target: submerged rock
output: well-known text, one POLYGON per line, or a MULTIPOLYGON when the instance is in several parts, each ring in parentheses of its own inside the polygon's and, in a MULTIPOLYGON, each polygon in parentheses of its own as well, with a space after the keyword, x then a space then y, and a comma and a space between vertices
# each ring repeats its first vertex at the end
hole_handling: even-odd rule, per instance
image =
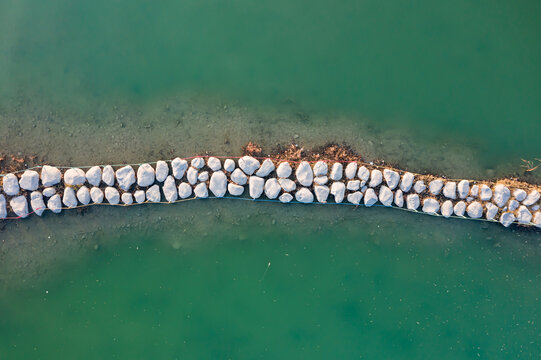
POLYGON ((343 165, 340 163, 334 163, 332 166, 330 175, 330 179, 336 181, 341 180, 343 175, 343 165))
POLYGON ((437 214, 440 209, 440 205, 438 201, 436 199, 432 198, 425 198, 423 202, 423 206, 422 211, 426 213, 430 213, 437 214))
POLYGON ((28 204, 27 200, 25 196, 19 196, 12 198, 10 201, 10 205, 13 212, 14 212, 16 216, 24 218, 28 216, 28 204))
POLYGON ((36 171, 32 170, 26 170, 22 175, 19 181, 19 184, 22 189, 32 191, 37 190, 39 186, 39 179, 40 179, 39 175, 36 171))
POLYGON ((271 178, 267 180, 266 179, 265 185, 265 189, 264 187, 266 197, 270 199, 274 199, 277 198, 280 193, 282 189, 276 178, 271 178))
POLYGON ((64 174, 64 181, 66 185, 75 186, 84 184, 86 180, 86 176, 85 172, 81 169, 77 168, 69 168, 64 174))
POLYGON ((113 187, 106 187, 105 192, 105 198, 107 199, 108 203, 114 205, 119 204, 120 200, 120 195, 117 189, 113 187))
POLYGON ((20 190, 18 179, 16 175, 10 173, 10 174, 5 175, 2 179, 3 183, 3 189, 5 194, 8 195, 12 196, 14 195, 18 195, 20 190))
MULTIPOLYGON (((40 217, 44 211, 45 211, 46 207, 42 194, 38 191, 33 191, 30 196, 31 201, 30 201, 33 212, 40 217)), ((1 217, 1 209, 0 210, 0 219, 1 217)), ((1 208, 1 204, 0 203, 0 208, 1 208)), ((1 198, 0 201, 1 203, 1 198)))
POLYGON ((144 190, 136 190, 134 194, 134 198, 137 203, 141 203, 145 202, 146 199, 145 192, 144 190))
POLYGON ((154 185, 147 189, 145 193, 147 201, 156 203, 161 201, 161 197, 160 188, 158 185, 154 185))
POLYGON ((368 188, 365 193, 364 196, 364 203, 366 207, 370 207, 374 205, 378 200, 378 197, 375 192, 372 188, 368 188))
POLYGON ((305 161, 302 161, 298 166, 296 170, 296 177, 298 182, 303 186, 311 186, 313 182, 313 173, 312 168, 311 168, 309 163, 305 161))
POLYGON ((287 162, 284 162, 280 163, 276 171, 278 177, 281 178, 288 178, 292 173, 292 169, 289 163, 287 162))
POLYGON ((169 174, 169 168, 167 162, 160 160, 161 161, 157 161, 156 165, 155 180, 159 182, 164 182, 167 177, 169 174))
POLYGON ((181 199, 183 199, 187 198, 191 196, 193 191, 191 186, 187 183, 186 182, 182 182, 178 187, 178 194, 181 199))
POLYGON ((231 174, 231 180, 235 183, 239 185, 244 185, 247 183, 248 177, 241 171, 243 170, 236 168, 231 174))
MULTIPOLYGON (((102 181, 108 186, 113 186, 115 182, 115 173, 113 168, 109 165, 105 166, 102 172, 102 181)), ((97 186, 99 185, 94 185, 97 186)))
POLYGON ((496 205, 501 208, 503 208, 510 198, 511 194, 510 190, 504 185, 502 184, 497 184, 494 188, 494 198, 493 200, 496 205))
POLYGON ((166 179, 163 186, 163 191, 165 199, 169 202, 173 202, 177 201, 178 197, 178 194, 176 185, 175 180, 173 176, 169 175, 166 179))
MULTIPOLYGON (((133 168, 128 165, 121 168, 116 171, 116 176, 117 184, 118 182, 120 188, 125 191, 129 191, 130 187, 135 183, 135 172, 133 168)), ((107 199, 107 195, 106 193, 106 197, 107 199)))
POLYGON ((273 171, 275 170, 275 166, 271 159, 265 159, 262 164, 260 168, 257 171, 255 176, 264 177, 268 175, 273 171))
POLYGON ((181 180, 184 175, 188 167, 188 162, 185 160, 178 157, 171 161, 171 167, 173 175, 175 178, 181 180))
POLYGON ((384 177, 386 181, 388 188, 392 190, 396 188, 397 187, 400 180, 400 175, 396 171, 388 169, 384 169, 383 174, 384 177))
POLYGON ((81 204, 85 205, 89 204, 91 199, 90 194, 89 188, 85 186, 81 186, 77 191, 76 195, 78 200, 81 204))
POLYGON ((404 192, 409 192, 413 184, 414 179, 414 175, 412 173, 408 172, 407 172, 403 174, 402 177, 400 184, 400 189, 404 192))
POLYGON ((207 166, 213 171, 217 171, 221 169, 221 162, 218 158, 214 157, 209 157, 207 161, 207 166))
POLYGON ((150 164, 146 163, 140 165, 137 170, 137 184, 141 187, 147 187, 151 185, 155 182, 155 173, 153 168, 150 164))
POLYGON ((379 190, 379 200, 383 205, 388 207, 392 205, 394 197, 394 196, 393 192, 387 187, 388 186, 382 185, 379 190))
POLYGON ((303 187, 298 190, 295 194, 295 198, 298 202, 305 203, 312 203, 314 199, 314 197, 312 193, 309 189, 303 187))
POLYGON ((235 162, 231 159, 226 159, 224 163, 224 170, 228 172, 232 172, 234 170, 236 166, 235 162))
POLYGON ((54 213, 60 213, 62 210, 62 202, 60 197, 58 194, 54 194, 48 201, 47 204, 47 208, 53 212, 54 213))
POLYGON ((211 191, 214 195, 216 197, 222 197, 226 194, 227 188, 227 178, 224 172, 222 171, 215 171, 212 175, 210 179, 209 187, 211 191))
POLYGON ((361 200, 362 200, 363 195, 360 191, 356 191, 347 195, 347 201, 350 203, 357 205, 359 205, 361 200))
POLYGON ((243 157, 239 159, 238 163, 240 168, 242 169, 245 174, 250 175, 254 174, 254 173, 260 166, 260 162, 256 159, 254 157, 248 156, 243 156, 243 157))
POLYGON ((93 186, 99 186, 101 182, 102 178, 102 171, 100 167, 98 166, 93 166, 86 172, 85 176, 86 178, 88 183, 93 186))
POLYGON ((328 166, 326 162, 324 161, 317 161, 314 166, 313 169, 314 176, 318 177, 319 176, 326 176, 328 172, 328 166))
POLYGON ((256 176, 250 176, 249 181, 249 193, 252 198, 255 199, 259 198, 262 194, 264 190, 264 184, 265 182, 263 178, 256 176))
POLYGON ((326 203, 330 192, 330 190, 327 186, 323 185, 315 185, 314 187, 314 191, 317 201, 321 203, 326 203))
POLYGON ((90 195, 93 203, 98 204, 102 203, 104 198, 104 194, 103 194, 102 190, 97 187, 93 187, 90 191, 90 195))
POLYGON ((330 193, 334 196, 334 199, 335 203, 340 203, 343 201, 345 194, 345 184, 341 182, 333 182, 330 189, 330 193))
POLYGON ((208 196, 208 191, 207 187, 205 183, 199 183, 194 189, 194 193, 195 197, 200 198, 207 198, 208 196))
POLYGON ((74 189, 70 187, 66 187, 64 190, 63 197, 62 201, 64 205, 70 208, 72 208, 76 207, 78 203, 74 189))
MULTIPOLYGON (((373 170, 372 170, 370 178, 369 187, 373 188, 376 187, 381 184, 383 179, 383 175, 381 171, 376 169, 375 169, 373 170)), ((366 201, 366 194, 365 196, 365 203, 366 201)))
POLYGON ((53 186, 61 182, 61 172, 58 168, 46 165, 42 167, 41 172, 41 177, 42 185, 45 187, 53 186))

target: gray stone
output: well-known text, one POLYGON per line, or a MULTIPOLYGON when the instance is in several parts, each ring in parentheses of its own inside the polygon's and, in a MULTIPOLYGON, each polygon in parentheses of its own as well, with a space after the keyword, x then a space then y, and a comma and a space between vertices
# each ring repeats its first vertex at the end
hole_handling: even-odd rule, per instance
POLYGON ((394 196, 393 192, 387 187, 388 186, 382 185, 379 190, 379 200, 383 205, 388 207, 392 205, 394 197, 394 196))
POLYGON ((418 180, 413 187, 414 191, 419 194, 420 193, 424 192, 426 190, 426 186, 423 180, 418 180))
POLYGON ((93 187, 90 191, 90 195, 93 203, 98 204, 102 203, 104 198, 104 194, 103 194, 102 190, 97 187, 93 187))
POLYGON ((39 179, 40 179, 39 175, 36 171, 32 170, 26 170, 22 175, 19 181, 19 184, 22 189, 32 191, 37 190, 39 186, 39 179))
POLYGON ((504 185, 502 184, 497 184, 494 188, 494 198, 493 200, 496 205, 501 208, 503 208, 510 198, 511 194, 510 190, 504 185))
POLYGON ((200 183, 195 187, 194 192, 195 197, 200 198, 207 198, 208 196, 208 191, 207 187, 205 183, 200 183))
POLYGON ((487 201, 491 199, 492 197, 492 191, 488 185, 482 184, 480 188, 479 198, 483 201, 487 201))
POLYGON ((47 208, 50 210, 54 213, 60 213, 62 210, 62 204, 61 197, 57 194, 55 194, 48 200, 47 204, 47 208))
POLYGON ((279 181, 279 183, 285 192, 290 192, 295 190, 296 189, 296 185, 294 181, 289 179, 281 178, 277 181, 279 181))
POLYGON ((229 183, 228 186, 228 191, 231 195, 235 196, 239 196, 243 194, 244 190, 244 187, 242 186, 231 183, 229 183))
POLYGON ((397 187, 400 180, 400 175, 396 171, 388 169, 384 169, 383 174, 384 177, 388 187, 392 190, 396 188, 397 187))
MULTIPOLYGON (((376 187, 381 184, 383 179, 383 175, 381 171, 377 169, 373 169, 375 170, 372 170, 370 178, 369 187, 373 187, 372 188, 376 187)), ((365 203, 366 201, 366 194, 365 196, 365 203)))
POLYGON ((43 190, 43 196, 47 197, 51 197, 52 196, 56 193, 56 189, 52 187, 48 187, 43 190))
POLYGON ((181 199, 183 199, 187 198, 191 196, 193 191, 191 186, 187 183, 186 182, 182 182, 178 187, 178 194, 181 199))
POLYGON ((430 193, 433 195, 439 195, 443 186, 443 181, 439 179, 438 179, 431 181, 428 186, 430 193))
POLYGON ((513 199, 509 201, 508 210, 509 211, 513 211, 517 209, 520 205, 520 204, 517 200, 513 199))
POLYGON ((359 205, 361 200, 362 200, 363 195, 361 192, 357 191, 347 195, 347 201, 350 203, 357 205, 359 205))
POLYGON ((114 169, 109 165, 108 165, 104 167, 102 173, 102 181, 108 186, 113 186, 115 182, 115 176, 114 169))
POLYGON ((453 214, 453 205, 452 201, 448 200, 445 200, 441 206, 441 213, 444 217, 448 218, 449 217, 453 214))
POLYGON ((509 227, 516 219, 515 215, 511 212, 505 212, 503 213, 502 213, 499 220, 501 224, 505 227, 509 227))
POLYGON ((541 196, 539 192, 536 190, 534 190, 530 192, 526 198, 522 203, 522 204, 526 206, 530 206, 534 204, 539 200, 541 196))
POLYGON ((255 199, 259 198, 262 194, 264 190, 264 185, 265 181, 263 178, 256 176, 250 176, 249 179, 249 193, 252 198, 255 199))
POLYGON ((178 197, 178 194, 176 185, 175 180, 173 176, 169 175, 166 179, 163 185, 163 191, 165 199, 169 202, 173 202, 177 201, 178 197))
POLYGON ((160 189, 159 185, 156 184, 147 189, 145 193, 147 201, 156 203, 157 202, 161 202, 161 196, 160 189))
POLYGON ((113 187, 106 187, 105 190, 105 198, 107 199, 108 203, 114 205, 119 204, 120 200, 120 195, 117 189, 113 187))
POLYGON ((345 169, 345 177, 348 179, 353 179, 355 176, 357 172, 358 164, 355 162, 352 162, 348 163, 345 169))
POLYGON ((409 192, 413 184, 414 179, 414 175, 412 173, 408 172, 407 172, 402 175, 402 176, 400 184, 400 189, 404 192, 409 192))
POLYGON ((351 180, 347 182, 347 189, 351 191, 356 191, 360 189, 360 184, 361 184, 360 180, 351 180))
POLYGON ((374 205, 378 200, 378 197, 375 192, 372 188, 368 188, 365 193, 364 196, 364 203, 366 207, 370 207, 374 205))
POLYGON ((198 175, 198 170, 192 167, 191 167, 187 170, 186 177, 187 179, 189 184, 194 185, 197 183, 198 175))
POLYGON ((396 206, 402 208, 404 204, 404 200, 403 191, 399 189, 395 191, 394 201, 396 206))
POLYGON ((271 172, 275 170, 275 166, 271 159, 265 159, 262 164, 260 168, 257 170, 256 175, 256 176, 263 177, 268 176, 271 172))
POLYGON ((326 176, 328 172, 328 164, 324 161, 317 161, 314 166, 313 169, 314 176, 326 176))
POLYGON ((317 201, 321 203, 326 203, 330 192, 330 190, 328 186, 322 185, 315 185, 314 187, 314 191, 317 201))
POLYGON ((235 169, 236 165, 234 161, 235 160, 230 159, 226 159, 224 163, 224 170, 228 172, 232 172, 235 169))
POLYGON ((468 196, 470 189, 470 185, 468 180, 462 180, 458 183, 457 187, 458 195, 460 199, 464 199, 468 196))
POLYGON ((146 198, 145 191, 143 190, 138 190, 134 192, 134 198, 137 203, 141 203, 145 202, 146 198))
POLYGON ((226 194, 227 190, 227 177, 223 171, 215 171, 212 175, 210 179, 209 186, 210 190, 214 195, 216 197, 222 197, 226 194))
POLYGON ((86 181, 86 176, 85 172, 81 169, 77 168, 69 168, 64 174, 64 180, 65 184, 72 186, 83 185, 86 181))
POLYGON ((205 163, 204 159, 201 157, 197 157, 193 159, 192 158, 190 165, 195 168, 198 169, 200 169, 204 167, 205 163))
POLYGON ((334 200, 336 203, 340 203, 343 201, 345 194, 345 184, 341 182, 333 182, 330 189, 330 193, 334 196, 334 200))
POLYGON ((285 194, 280 195, 279 200, 283 203, 288 203, 292 201, 293 200, 293 196, 292 195, 288 193, 283 193, 285 194))
POLYGON ((7 217, 6 199, 5 199, 4 195, 0 194, 0 219, 3 219, 7 217))
POLYGON ((62 201, 64 205, 70 208, 75 208, 78 204, 77 198, 74 189, 70 187, 66 187, 64 190, 63 197, 62 201))
POLYGON ((25 196, 19 196, 12 198, 10 201, 10 205, 13 212, 14 212, 16 216, 20 217, 25 218, 27 217, 29 212, 28 209, 28 204, 27 200, 25 196))
POLYGON ((209 175, 207 171, 204 171, 199 173, 197 178, 199 182, 205 182, 209 179, 209 175))
POLYGON ((141 187, 147 187, 151 185, 155 182, 155 173, 154 169, 150 164, 146 163, 140 165, 137 170, 137 184, 141 187))
POLYGON ((61 182, 61 172, 58 168, 46 165, 42 167, 41 172, 41 177, 42 185, 45 187, 53 186, 61 182))
POLYGON ((231 174, 231 180, 235 183, 239 185, 244 185, 246 184, 248 179, 246 175, 243 173, 241 169, 237 168, 231 174))
POLYGON ((209 157, 207 161, 207 166, 213 171, 217 171, 221 169, 221 162, 218 158, 214 157, 209 157))
POLYGON ((332 166, 330 176, 329 176, 331 180, 337 181, 341 179, 342 179, 343 173, 343 165, 340 163, 334 163, 332 166))
POLYGON ((496 216, 499 210, 499 208, 495 205, 491 203, 486 203, 485 207, 486 209, 485 218, 488 220, 493 220, 496 216))
POLYGON ((169 177, 169 168, 167 162, 160 160, 161 161, 157 161, 156 166, 155 177, 156 181, 160 182, 164 182, 167 177, 168 175, 169 177))
POLYGON ((309 189, 303 187, 298 190, 295 194, 295 198, 298 202, 305 203, 312 203, 314 199, 314 197, 312 193, 309 189))
POLYGON ((418 195, 416 194, 409 194, 408 196, 407 194, 406 200, 407 208, 411 210, 417 210, 420 205, 420 199, 418 195))
POLYGON ((78 200, 81 204, 85 205, 89 204, 91 199, 90 194, 89 188, 85 186, 81 186, 77 191, 76 195, 78 200))
POLYGON ((513 195, 516 200, 520 202, 527 198, 527 192, 522 189, 516 189, 513 191, 513 195))
POLYGON ((6 175, 2 178, 3 182, 3 189, 5 194, 8 195, 12 196, 14 195, 18 195, 20 189, 18 179, 16 175, 10 173, 6 175))
POLYGON ((102 171, 100 167, 98 166, 94 166, 87 170, 87 171, 85 175, 86 178, 88 183, 93 186, 99 186, 101 182, 102 178, 102 171))
MULTIPOLYGON (((38 191, 33 191, 30 196, 31 201, 30 201, 33 212, 40 217, 44 211, 45 211, 46 207, 42 194, 38 191)), ((1 213, 1 209, 0 210, 0 214, 1 213)), ((0 209, 1 205, 0 203, 0 209)))
POLYGON ((474 198, 476 198, 479 194, 479 186, 477 185, 473 185, 471 188, 470 192, 470 196, 474 198))
POLYGON ((121 200, 125 205, 129 205, 133 204, 133 195, 130 193, 126 193, 128 192, 121 194, 121 200))
POLYGON ((454 182, 450 181, 445 184, 443 188, 443 195, 448 198, 451 199, 456 199, 457 196, 456 191, 457 186, 456 182, 454 182))
POLYGON ((482 217, 483 213, 483 209, 482 204, 476 201, 471 203, 467 206, 466 211, 469 217, 472 218, 477 219, 482 217))
POLYGON ((292 173, 292 169, 289 163, 285 162, 283 162, 279 164, 279 165, 276 172, 278 177, 281 178, 288 178, 292 173))
POLYGON ((313 182, 313 173, 309 163, 305 161, 302 161, 298 166, 296 170, 296 176, 297 180, 301 185, 306 186, 311 186, 313 182))
POLYGON ((265 185, 265 189, 264 187, 266 197, 270 199, 274 199, 277 198, 280 193, 282 189, 276 178, 271 178, 267 180, 266 179, 265 185))
POLYGON ((314 178, 314 183, 319 185, 323 185, 327 183, 328 181, 328 180, 327 176, 319 176, 314 178))
POLYGON ((426 213, 430 213, 437 214, 440 209, 440 205, 438 201, 436 199, 432 198, 427 198, 423 200, 423 206, 422 211, 426 213))
POLYGON ((173 175, 176 179, 177 179, 181 180, 185 173, 188 168, 188 162, 185 160, 178 157, 171 161, 171 167, 173 175))
POLYGON ((530 223, 531 219, 532 219, 532 215, 531 213, 526 206, 523 205, 522 204, 516 212, 516 216, 519 223, 521 223, 525 224, 530 223))
POLYGON ((357 177, 361 180, 365 182, 366 182, 369 180, 370 176, 370 172, 365 166, 361 166, 358 170, 357 173, 357 177))
POLYGON ((458 201, 454 206, 453 210, 455 215, 460 216, 464 216, 464 215, 466 211, 466 203, 463 201, 458 201))
POLYGON ((116 171, 116 179, 118 184, 121 189, 125 191, 129 191, 130 187, 135 183, 135 172, 133 168, 128 165, 121 168, 116 171))
POLYGON ((254 173, 260 166, 260 162, 256 159, 250 156, 243 156, 243 157, 239 159, 238 163, 240 168, 242 169, 245 174, 250 175, 254 174, 254 173))

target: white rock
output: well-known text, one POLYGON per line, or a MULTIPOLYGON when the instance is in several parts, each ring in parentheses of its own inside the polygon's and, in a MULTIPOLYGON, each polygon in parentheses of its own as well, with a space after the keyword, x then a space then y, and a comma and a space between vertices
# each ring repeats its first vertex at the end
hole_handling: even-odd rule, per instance
POLYGON ((178 194, 176 185, 174 177, 170 175, 166 179, 163 186, 163 191, 165 199, 169 202, 173 202, 177 201, 178 197, 178 194))
POLYGON ((185 160, 177 157, 171 161, 171 167, 173 175, 176 179, 181 179, 184 175, 188 167, 188 162, 185 160))
POLYGON ((53 186, 61 182, 61 173, 59 169, 57 168, 46 165, 42 167, 41 172, 41 177, 42 185, 45 187, 53 186))
POLYGON ((513 195, 516 200, 520 202, 527 198, 527 192, 522 189, 516 189, 513 191, 513 195))
POLYGON ((130 193, 126 193, 128 192, 121 194, 121 200, 125 205, 129 205, 133 204, 133 195, 130 193))
POLYGON ((420 205, 420 200, 418 195, 416 194, 409 194, 408 196, 407 194, 406 200, 407 208, 411 210, 417 210, 417 209, 420 205))
MULTIPOLYGON (((153 168, 150 164, 146 163, 140 165, 137 170, 137 184, 141 187, 147 187, 151 185, 155 182, 155 172, 153 168)), ((118 172, 117 175, 118 177, 118 172)))
POLYGON ((91 199, 90 194, 89 188, 85 186, 81 186, 77 191, 76 195, 78 200, 81 204, 85 205, 89 204, 91 199))
POLYGON ((276 178, 271 178, 267 180, 266 180, 264 189, 266 197, 270 199, 274 199, 277 198, 280 193, 282 189, 276 178))
POLYGON ((358 180, 349 180, 347 184, 347 189, 351 191, 356 191, 360 189, 360 184, 362 183, 358 180))
POLYGON ((43 190, 43 196, 47 197, 51 197, 52 196, 56 193, 56 189, 52 187, 48 187, 43 190))
POLYGON ((273 171, 275 170, 275 166, 271 159, 265 159, 262 164, 260 168, 257 171, 255 176, 264 177, 268 175, 273 171))
POLYGON ((235 169, 236 165, 234 161, 235 160, 230 159, 226 159, 224 163, 224 170, 228 172, 232 172, 235 169))
POLYGON ((235 183, 239 185, 244 185, 246 184, 248 179, 246 175, 243 173, 241 169, 237 168, 231 174, 231 180, 235 183))
POLYGON ((418 180, 413 187, 414 191, 419 194, 420 193, 424 192, 426 190, 426 186, 423 180, 418 180))
MULTIPOLYGON (((42 194, 38 191, 33 191, 30 196, 31 200, 31 205, 33 212, 40 217, 45 210, 46 206, 44 202, 42 194)), ((1 208, 1 203, 0 206, 1 208)), ((0 216, 1 219, 1 214, 0 216)), ((0 212, 1 213, 1 209, 0 212)))
POLYGON ((328 180, 327 176, 319 176, 314 178, 314 183, 319 185, 323 185, 327 183, 328 181, 328 180))
POLYGON ((430 193, 433 195, 439 195, 443 186, 443 181, 439 179, 438 179, 431 181, 428 186, 430 193))
POLYGON ((210 179, 209 187, 211 192, 213 193, 215 197, 222 197, 226 194, 227 188, 227 177, 223 171, 215 171, 212 175, 210 179))
POLYGON ((77 198, 74 189, 70 187, 66 187, 64 190, 63 197, 62 201, 64 205, 70 208, 75 208, 78 204, 77 198))
POLYGON ((295 198, 298 202, 305 203, 312 203, 314 199, 314 197, 312 193, 309 189, 303 187, 298 190, 295 194, 295 198))
POLYGON ((104 194, 103 194, 102 190, 97 187, 93 187, 90 191, 90 195, 93 203, 98 204, 102 203, 104 198, 104 194))
POLYGON ((26 170, 22 175, 19 181, 19 184, 22 189, 27 190, 33 191, 38 189, 39 185, 39 179, 40 179, 39 175, 36 171, 32 170, 26 170))
POLYGON ((285 194, 280 195, 279 200, 283 203, 287 203, 294 199, 292 195, 288 193, 283 193, 285 194))
POLYGON ((479 194, 479 186, 477 185, 473 185, 471 188, 470 195, 471 197, 476 198, 479 194))
POLYGON ((345 175, 347 179, 353 179, 355 176, 357 172, 358 164, 355 162, 351 162, 347 164, 345 171, 345 175))
POLYGON ((19 196, 12 198, 10 201, 10 205, 13 212, 19 217, 20 217, 24 218, 28 216, 28 204, 27 200, 25 196, 19 196))
POLYGON ((517 211, 516 214, 518 215, 516 215, 518 222, 523 223, 530 223, 531 219, 532 219, 532 215, 531 213, 526 206, 522 205, 521 205, 517 211))
POLYGON ((102 173, 102 181, 108 186, 113 186, 115 182, 115 173, 113 168, 109 165, 108 165, 104 167, 102 173))
POLYGON ((183 199, 187 198, 191 196, 193 191, 191 186, 187 183, 186 182, 182 182, 178 187, 178 194, 181 199, 183 199))
POLYGON ((283 162, 279 164, 279 165, 276 172, 278 177, 281 178, 287 178, 291 175, 292 171, 292 169, 289 163, 285 162, 283 162))
POLYGON ((363 181, 367 182, 369 180, 370 176, 370 172, 365 166, 361 166, 358 170, 357 175, 357 177, 363 181))
POLYGON ((58 194, 54 194, 48 201, 47 204, 47 208, 51 210, 54 213, 60 213, 62 210, 62 204, 60 196, 58 194))
POLYGON ((456 199, 457 196, 456 191, 457 186, 456 182, 454 182, 450 181, 445 184, 443 188, 443 195, 448 198, 451 199, 456 199))
POLYGON ((259 198, 262 194, 264 190, 264 182, 265 182, 263 178, 256 176, 250 176, 249 179, 249 193, 252 198, 255 199, 259 198))
POLYGON ((208 191, 207 187, 205 183, 200 183, 195 187, 194 192, 195 196, 198 198, 207 198, 208 196, 208 191))
POLYGON ((197 158, 192 159, 190 165, 191 163, 191 166, 197 169, 201 169, 205 164, 205 163, 204 159, 200 157, 195 157, 197 158))
POLYGON ((156 181, 160 182, 164 182, 167 177, 169 174, 169 168, 167 162, 160 160, 161 161, 157 161, 156 166, 155 177, 156 181))
POLYGON ((513 199, 509 201, 508 210, 509 211, 513 211, 517 209, 520 205, 520 204, 517 200, 513 199))
POLYGON ((541 228, 541 212, 536 212, 533 217, 532 223, 535 224, 536 227, 541 228))
POLYGON ((146 199, 150 202, 160 202, 161 200, 161 198, 160 187, 156 184, 147 189, 145 193, 146 197, 146 199))
POLYGON ((326 176, 328 172, 328 166, 326 162, 324 161, 317 161, 314 166, 313 169, 314 176, 326 176))
POLYGON ((296 176, 297 180, 301 185, 306 186, 311 186, 313 182, 313 173, 309 163, 305 161, 302 161, 298 166, 296 170, 296 176))
POLYGON ((395 171, 388 169, 384 169, 383 174, 384 177, 386 181, 388 187, 392 190, 396 188, 397 187, 400 180, 400 175, 395 171))
POLYGON ((228 186, 228 191, 231 195, 235 196, 239 196, 243 194, 244 190, 244 187, 242 186, 231 183, 229 183, 228 186))
POLYGON ((116 179, 119 186, 122 190, 127 191, 129 190, 131 186, 135 183, 135 172, 133 168, 128 165, 121 168, 116 171, 116 179))
POLYGON ((511 194, 510 191, 505 185, 501 184, 497 184, 494 188, 494 198, 493 200, 496 205, 501 208, 505 206, 509 199, 511 194))
POLYGON ((100 167, 98 166, 94 166, 87 170, 87 171, 85 175, 86 178, 88 183, 93 186, 99 186, 101 182, 102 176, 102 171, 100 167))
POLYGON ((65 184, 75 186, 84 184, 86 181, 86 176, 85 172, 81 169, 77 168, 69 168, 64 174, 64 180, 65 184))
POLYGON ((327 186, 323 185, 315 185, 314 188, 315 195, 318 202, 322 203, 326 203, 327 201, 328 196, 330 192, 329 188, 327 186))
POLYGON ((378 200, 378 197, 375 192, 372 188, 368 188, 365 193, 364 196, 364 203, 366 207, 370 207, 375 204, 378 200))
POLYGON ((399 189, 395 191, 394 201, 396 206, 401 207, 399 208, 403 207, 404 203, 403 191, 399 189))
POLYGON ((204 171, 199 173, 197 178, 199 182, 205 182, 209 179, 209 175, 207 171, 204 171))
POLYGON ((243 170, 244 173, 248 175, 252 175, 260 166, 260 162, 256 159, 250 156, 244 156, 238 160, 239 167, 243 170))
POLYGON ((426 213, 432 213, 437 214, 440 209, 440 205, 438 201, 436 199, 432 198, 427 198, 423 200, 423 206, 422 211, 426 213))
POLYGON ((7 174, 2 178, 3 182, 3 189, 5 194, 10 196, 19 194, 19 190, 20 190, 17 176, 13 174, 7 174))
POLYGON ((516 220, 515 215, 511 212, 505 212, 501 214, 500 218, 500 222, 503 226, 508 227, 516 220))
POLYGON ((146 198, 145 191, 143 190, 136 190, 134 194, 134 198, 137 203, 141 203, 145 202, 146 198))
POLYGON ((290 192, 295 190, 296 189, 296 185, 294 181, 289 179, 284 178, 280 178, 278 181, 282 188, 285 192, 290 192))
MULTIPOLYGON (((370 178, 369 187, 375 187, 381 184, 383 179, 383 175, 381 171, 376 169, 372 170, 370 178)), ((366 194, 365 196, 365 202, 366 200, 366 194)))
POLYGON ((526 199, 521 203, 526 206, 530 206, 534 204, 539 200, 541 196, 540 193, 536 190, 531 191, 526 198, 526 199))
POLYGON ((469 181, 467 180, 462 180, 457 184, 458 195, 460 199, 464 199, 468 196, 470 189, 469 181))
POLYGON ((487 201, 491 199, 492 197, 492 190, 487 185, 483 184, 482 186, 481 184, 479 196, 480 200, 485 201, 487 201))
POLYGON ((209 157, 207 161, 207 166, 213 171, 217 171, 221 169, 221 162, 218 158, 214 157, 209 157))
POLYGON ((189 184, 194 185, 197 183, 198 175, 198 170, 192 167, 190 167, 187 171, 186 177, 189 183, 189 184))
POLYGON ((385 206, 392 206, 394 195, 392 191, 391 191, 387 186, 383 185, 380 187, 379 194, 379 201, 385 206))
POLYGON ((493 220, 496 216, 499 210, 499 208, 495 205, 491 203, 486 203, 485 207, 486 209, 485 218, 488 220, 493 220))
POLYGON ((482 204, 476 201, 474 202, 473 202, 468 205, 466 210, 469 217, 474 219, 481 218, 483 213, 483 209, 482 204))
POLYGON ((459 202, 455 204, 453 210, 455 215, 460 216, 464 216, 464 215, 466 211, 466 203, 463 201, 459 201, 459 202))
POLYGON ((113 187, 106 187, 105 192, 105 197, 107 200, 109 204, 113 204, 114 205, 119 204, 120 199, 120 195, 117 189, 113 187))
POLYGON ((330 189, 330 193, 334 196, 334 200, 336 203, 340 203, 343 201, 345 194, 345 184, 341 182, 333 182, 330 189))
POLYGON ((6 199, 5 199, 4 195, 0 194, 0 219, 3 219, 7 217, 6 199))
POLYGON ((448 218, 449 217, 453 214, 453 205, 452 201, 448 200, 447 200, 445 201, 444 201, 441 207, 441 213, 444 217, 448 218))
POLYGON ((343 165, 340 163, 334 163, 332 166, 330 176, 329 176, 331 180, 333 180, 337 181, 341 179, 343 175, 343 165))
POLYGON ((409 192, 413 184, 414 179, 414 175, 412 173, 408 172, 407 172, 402 175, 402 176, 400 184, 400 189, 404 192, 409 192))
POLYGON ((361 200, 362 200, 363 195, 361 192, 357 191, 347 195, 347 201, 350 203, 357 205, 359 205, 361 200))

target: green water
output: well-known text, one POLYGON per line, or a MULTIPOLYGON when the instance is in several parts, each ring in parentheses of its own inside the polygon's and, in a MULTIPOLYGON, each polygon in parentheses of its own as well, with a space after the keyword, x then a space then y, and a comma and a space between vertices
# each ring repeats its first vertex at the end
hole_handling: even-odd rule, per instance
MULTIPOLYGON (((71 164, 152 160, 205 151, 238 154, 243 142, 253 139, 267 145, 296 141, 303 145, 321 144, 327 140, 344 141, 367 156, 399 162, 415 171, 434 169, 456 177, 521 175, 520 158, 541 157, 541 55, 538 1, 491 2, 249 1, 74 1, 0 0, 0 153, 35 153, 52 163, 71 164)), ((476 222, 448 221, 385 209, 339 209, 208 202, 180 207, 92 210, 85 215, 66 214, 8 224, 0 234, 0 358, 182 358, 533 358, 540 355, 540 233, 483 226, 476 222)))

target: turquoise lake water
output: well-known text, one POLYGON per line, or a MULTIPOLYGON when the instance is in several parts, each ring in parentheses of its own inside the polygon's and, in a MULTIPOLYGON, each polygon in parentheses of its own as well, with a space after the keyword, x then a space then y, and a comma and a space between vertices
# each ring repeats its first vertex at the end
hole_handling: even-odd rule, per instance
MULTIPOLYGON (((0 0, 0 152, 5 153, 39 153, 52 163, 70 164, 92 156, 86 146, 92 144, 96 159, 112 163, 137 158, 136 146, 124 146, 123 141, 156 147, 141 154, 149 161, 175 150, 192 156, 191 147, 238 154, 234 136, 289 143, 298 132, 301 143, 319 143, 328 133, 345 135, 350 145, 371 154, 409 161, 407 166, 450 159, 458 175, 520 175, 520 160, 541 157, 541 49, 540 2, 458 2, 282 1, 162 1, 74 1, 0 0), (198 99, 219 98, 226 106, 217 107, 198 99), (125 137, 99 140, 104 131, 125 137), (163 99, 170 101, 159 112, 155 110, 163 99), (419 152, 406 148, 414 142, 419 152)), ((261 204, 237 205, 228 202, 210 201, 195 205, 156 208, 91 210, 87 215, 66 214, 10 224, 1 232, 0 359, 106 358, 449 358, 533 358, 540 355, 540 233, 456 220, 445 220, 384 209, 351 209, 261 204)))

